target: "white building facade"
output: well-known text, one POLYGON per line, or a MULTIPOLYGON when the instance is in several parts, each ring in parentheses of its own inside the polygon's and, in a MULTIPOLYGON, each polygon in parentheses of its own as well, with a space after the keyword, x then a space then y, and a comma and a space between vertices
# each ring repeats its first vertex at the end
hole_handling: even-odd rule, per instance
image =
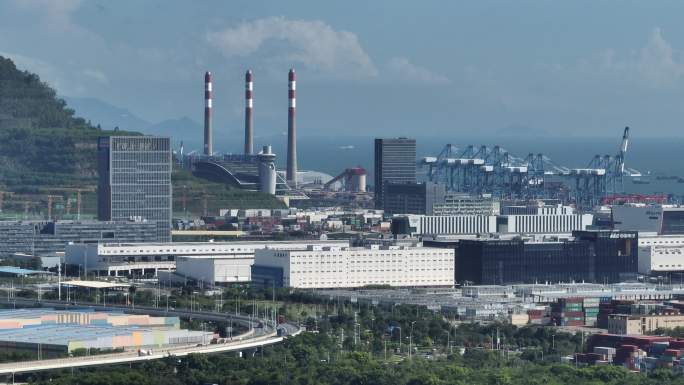
POLYGON ((514 215, 474 215, 450 216, 402 215, 397 217, 407 217, 411 235, 465 235, 498 233, 531 234, 569 234, 575 231, 586 230, 593 222, 593 214, 576 214, 571 212, 567 214, 514 215))
POLYGON ((211 285, 218 283, 250 282, 251 278, 251 267, 254 262, 255 250, 266 248, 277 249, 296 249, 305 250, 309 245, 334 246, 349 246, 348 241, 314 241, 250 242, 206 242, 121 244, 115 243, 81 244, 67 245, 65 260, 66 265, 78 266, 84 271, 102 276, 157 276, 159 271, 176 271, 176 274, 186 279, 205 282, 211 285))
POLYGON ((395 287, 454 286, 454 250, 421 247, 389 246, 385 247, 373 246, 365 248, 333 247, 310 246, 307 250, 277 250, 269 248, 255 251, 255 266, 282 269, 282 286, 287 287, 308 289, 341 288, 350 288, 374 285, 385 285, 395 287))
POLYGON ((678 236, 674 235, 668 236, 661 236, 653 234, 639 233, 638 262, 638 273, 648 275, 656 275, 660 273, 675 272, 680 272, 684 271, 684 236, 678 236))

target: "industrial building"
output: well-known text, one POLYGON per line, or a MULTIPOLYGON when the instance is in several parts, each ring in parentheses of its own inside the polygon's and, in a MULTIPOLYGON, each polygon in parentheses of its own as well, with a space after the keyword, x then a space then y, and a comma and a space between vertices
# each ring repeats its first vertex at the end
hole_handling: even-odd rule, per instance
POLYGON ((96 221, 0 221, 0 256, 11 256, 18 253, 33 256, 42 256, 64 252, 67 244, 72 243, 95 243, 103 241, 110 242, 153 242, 158 241, 157 226, 154 222, 140 221, 96 221))
POLYGON ((275 250, 270 248, 257 250, 255 254, 254 280, 267 287, 274 285, 285 287, 308 289, 361 287, 375 285, 384 285, 396 287, 454 286, 454 255, 451 250, 434 248, 395 246, 374 246, 363 248, 310 246, 305 250, 275 250))
POLYGON ((640 274, 649 275, 667 275, 671 273, 680 273, 684 272, 684 236, 680 235, 657 235, 653 233, 640 233, 639 238, 638 261, 640 274))
POLYGON ((483 239, 462 239, 456 242, 435 240, 423 243, 430 246, 455 248, 456 277, 457 282, 467 282, 475 284, 499 284, 548 282, 621 282, 636 278, 637 272, 638 236, 636 232, 602 231, 574 231, 571 238, 528 238, 516 237, 504 239, 489 238, 483 239))
POLYGON ((502 215, 497 217, 497 227, 496 232, 502 233, 539 234, 563 234, 570 233, 577 230, 586 230, 593 222, 593 214, 550 214, 548 215, 502 215))
POLYGON ((254 261, 255 250, 264 248, 281 249, 305 249, 312 244, 331 246, 349 246, 348 241, 313 241, 251 242, 191 242, 130 244, 126 243, 108 243, 73 245, 68 245, 65 257, 65 264, 73 266, 80 266, 84 271, 102 276, 157 276, 159 272, 176 272, 174 277, 165 274, 164 279, 174 279, 202 282, 210 285, 240 282, 249 282, 251 278, 251 267, 254 261))
POLYGON ((38 353, 39 357, 45 358, 64 355, 80 349, 97 349, 101 351, 120 349, 159 348, 166 346, 209 343, 214 336, 212 332, 193 331, 181 329, 179 317, 152 317, 145 315, 136 315, 88 310, 71 311, 47 309, 0 310, 0 349, 6 351, 38 353))
POLYGON ((40 352, 40 357, 47 358, 74 352, 81 349, 97 349, 101 351, 120 349, 155 348, 161 348, 165 346, 204 344, 209 342, 214 336, 213 332, 194 331, 177 329, 156 329, 144 327, 114 327, 103 325, 81 325, 65 324, 63 325, 45 325, 15 329, 0 330, 0 348, 4 351, 27 352, 40 352))
POLYGON ((124 221, 135 218, 157 224, 157 242, 171 242, 172 197, 171 174, 171 156, 170 139, 166 137, 137 136, 98 137, 98 219, 105 221, 124 221))
POLYGON ((147 315, 131 314, 126 314, 122 312, 111 312, 95 311, 91 309, 75 310, 57 310, 49 308, 29 308, 24 309, 0 310, 0 329, 15 329, 33 326, 61 324, 88 325, 129 326, 164 327, 174 328, 179 329, 181 320, 177 317, 155 317, 147 315))
POLYGON ((400 215, 392 218, 392 234, 406 234, 414 236, 433 235, 472 235, 494 233, 497 227, 497 216, 473 215, 445 216, 409 215, 400 215))
POLYGON ((264 146, 262 151, 255 155, 253 138, 254 132, 254 73, 248 69, 245 74, 245 109, 244 150, 242 154, 222 154, 215 152, 213 147, 212 112, 213 89, 212 84, 213 75, 209 72, 205 72, 205 108, 204 131, 204 148, 203 155, 189 154, 182 159, 182 164, 189 169, 195 176, 233 187, 251 191, 258 191, 291 199, 306 199, 305 195, 293 190, 297 185, 298 177, 302 177, 297 170, 296 139, 296 76, 294 70, 290 69, 288 76, 288 126, 287 167, 284 177, 277 172, 275 165, 276 154, 272 152, 270 145, 264 146))
POLYGON ((608 317, 608 332, 612 334, 622 334, 633 335, 650 334, 659 329, 671 329, 680 327, 684 327, 684 315, 678 314, 660 314, 640 315, 618 314, 613 314, 608 317))
POLYGON ((434 203, 432 209, 432 215, 441 216, 479 215, 498 215, 500 212, 500 201, 492 199, 491 195, 488 197, 459 193, 448 192, 444 196, 443 201, 434 203))
POLYGON ((383 210, 387 215, 401 214, 433 215, 433 208, 436 203, 440 202, 444 202, 445 190, 444 185, 435 184, 430 182, 424 183, 395 183, 387 182, 384 185, 383 200, 383 210))
POLYGON ((612 205, 612 212, 613 228, 620 230, 646 232, 656 233, 663 235, 684 234, 684 207, 664 205, 626 204, 624 205, 612 205))
POLYGON ((414 236, 435 235, 471 235, 497 233, 530 234, 568 234, 578 230, 585 230, 592 225, 593 214, 551 214, 547 215, 461 215, 454 216, 402 215, 392 217, 393 234, 409 234, 414 236))
POLYGON ((384 197, 386 184, 391 183, 416 183, 416 143, 415 139, 401 138, 376 138, 374 142, 374 169, 375 209, 384 209, 384 197))
POLYGON ((324 189, 331 189, 337 183, 342 183, 342 190, 348 192, 362 193, 366 192, 367 177, 367 173, 365 169, 361 167, 355 167, 346 169, 340 174, 324 183, 324 189))

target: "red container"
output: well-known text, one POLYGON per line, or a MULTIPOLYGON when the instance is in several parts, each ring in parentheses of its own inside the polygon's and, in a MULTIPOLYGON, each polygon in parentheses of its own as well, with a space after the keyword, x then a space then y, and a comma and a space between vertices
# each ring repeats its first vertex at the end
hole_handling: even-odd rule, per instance
POLYGON ((684 340, 677 340, 673 341, 670 341, 669 347, 672 349, 684 349, 684 340))

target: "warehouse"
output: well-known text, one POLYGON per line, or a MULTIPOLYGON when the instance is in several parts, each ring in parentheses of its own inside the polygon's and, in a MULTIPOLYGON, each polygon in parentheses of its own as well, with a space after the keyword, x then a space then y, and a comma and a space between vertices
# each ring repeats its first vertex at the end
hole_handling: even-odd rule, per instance
POLYGON ((63 355, 79 349, 93 349, 104 350, 150 348, 158 348, 173 345, 208 343, 215 335, 211 332, 193 331, 177 329, 163 329, 125 326, 119 327, 104 325, 46 324, 47 325, 29 326, 18 329, 6 329, 0 330, 0 348, 4 351, 27 352, 37 352, 43 358, 63 355))
POLYGON ((101 276, 156 276, 162 271, 162 280, 173 280, 202 282, 209 285, 242 282, 249 282, 251 278, 251 267, 254 261, 254 250, 266 248, 305 250, 308 245, 335 246, 349 246, 349 241, 327 241, 312 240, 308 241, 230 242, 191 242, 124 244, 110 243, 68 245, 65 262, 67 265, 76 266, 81 270, 101 276))
POLYGON ((14 329, 32 326, 62 324, 118 326, 138 326, 172 328, 179 329, 181 320, 177 317, 154 317, 147 315, 139 315, 127 314, 119 312, 107 312, 93 311, 92 309, 74 310, 58 310, 46 308, 38 309, 22 309, 0 310, 0 329, 14 329))
POLYGON ((396 287, 454 286, 454 255, 451 250, 434 248, 398 246, 373 246, 365 248, 309 246, 306 250, 284 250, 264 249, 256 251, 254 270, 256 283, 271 286, 263 281, 270 281, 274 284, 295 288, 345 288, 384 285, 396 287))
POLYGON ((43 358, 64 355, 78 349, 96 349, 100 350, 131 349, 143 347, 160 347, 168 345, 207 343, 213 338, 213 333, 186 330, 180 329, 180 321, 178 317, 154 317, 147 315, 127 314, 119 312, 103 312, 90 309, 70 310, 59 310, 44 308, 20 309, 0 310, 0 349, 22 352, 39 353, 43 358))

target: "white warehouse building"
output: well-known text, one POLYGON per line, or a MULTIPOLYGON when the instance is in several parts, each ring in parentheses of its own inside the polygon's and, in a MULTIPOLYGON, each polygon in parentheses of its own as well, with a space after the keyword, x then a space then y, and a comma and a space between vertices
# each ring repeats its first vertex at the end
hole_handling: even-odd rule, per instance
POLYGON ((251 278, 251 268, 254 261, 255 250, 266 248, 277 249, 293 249, 306 250, 309 245, 332 246, 349 246, 348 241, 322 241, 313 240, 307 241, 234 242, 196 242, 162 243, 135 243, 125 244, 115 243, 81 244, 67 245, 65 260, 66 265, 77 266, 84 271, 102 276, 157 276, 160 271, 167 272, 176 271, 175 275, 187 280, 200 281, 210 285, 240 282, 249 282, 251 278))
POLYGON ((437 248, 394 246, 374 246, 362 248, 309 246, 306 250, 277 250, 269 248, 255 251, 254 280, 269 286, 265 281, 271 280, 275 286, 308 289, 343 288, 352 288, 373 285, 386 285, 394 287, 423 287, 446 286, 450 287, 454 285, 454 250, 437 248))
POLYGON ((398 215, 393 218, 393 222, 400 221, 406 224, 404 232, 415 236, 430 235, 471 235, 497 233, 536 234, 569 234, 575 231, 585 230, 592 225, 593 214, 575 214, 571 212, 567 214, 521 215, 501 215, 497 216, 491 215, 436 216, 418 215, 398 215))
POLYGON ((641 274, 650 275, 665 274, 671 272, 684 272, 684 236, 670 235, 657 235, 654 233, 640 233, 638 244, 638 272, 641 274))

